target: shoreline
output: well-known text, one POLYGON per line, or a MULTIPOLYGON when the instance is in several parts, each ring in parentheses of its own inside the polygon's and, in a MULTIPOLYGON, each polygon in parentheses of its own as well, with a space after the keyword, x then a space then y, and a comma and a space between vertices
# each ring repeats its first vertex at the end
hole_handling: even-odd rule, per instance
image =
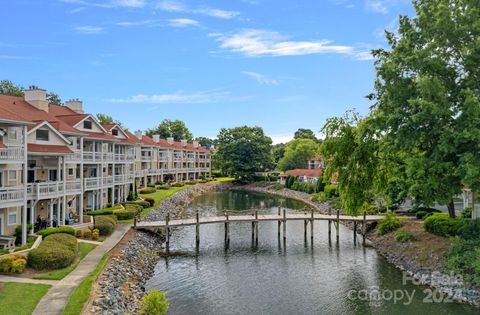
MULTIPOLYGON (((384 243, 384 239, 371 233, 371 229, 367 229, 367 245, 372 247, 383 257, 394 266, 420 282, 422 285, 426 285, 441 292, 457 302, 469 304, 476 307, 480 307, 480 290, 468 284, 466 284, 441 271, 433 269, 420 263, 414 264, 401 253, 384 243), (447 284, 445 280, 448 279, 447 284)), ((313 202, 309 194, 284 188, 279 190, 272 189, 268 189, 269 187, 262 187, 255 184, 247 184, 249 185, 239 186, 232 189, 237 190, 249 191, 275 195, 285 197, 302 201, 312 206, 318 211, 322 213, 327 213, 330 206, 326 203, 313 202)), ((345 226, 351 229, 349 225, 343 225, 345 226)))

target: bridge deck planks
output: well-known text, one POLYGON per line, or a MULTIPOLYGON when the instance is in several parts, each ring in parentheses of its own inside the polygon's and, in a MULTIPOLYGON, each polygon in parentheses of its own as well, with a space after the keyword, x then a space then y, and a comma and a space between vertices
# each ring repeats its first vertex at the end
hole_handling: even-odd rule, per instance
MULTIPOLYGON (((254 215, 229 215, 229 220, 227 221, 225 216, 205 217, 199 218, 199 225, 230 222, 254 222, 283 221, 284 219, 282 215, 273 214, 271 215, 259 215, 257 220, 254 215)), ((167 226, 165 221, 141 221, 136 223, 136 228, 163 228, 167 226)), ((197 223, 195 218, 188 218, 186 219, 182 219, 170 220, 168 226, 171 227, 176 227, 196 225, 197 223)), ((300 213, 298 214, 286 214, 286 221, 305 220, 311 220, 311 213, 304 214, 300 213)), ((335 215, 320 214, 314 213, 314 220, 333 221, 337 221, 337 216, 335 215)), ((339 215, 339 221, 344 222, 348 221, 352 222, 356 221, 361 223, 363 220, 363 216, 356 216, 358 217, 343 215, 339 215)), ((384 218, 383 216, 373 215, 369 215, 364 219, 368 222, 373 222, 378 221, 384 218)))

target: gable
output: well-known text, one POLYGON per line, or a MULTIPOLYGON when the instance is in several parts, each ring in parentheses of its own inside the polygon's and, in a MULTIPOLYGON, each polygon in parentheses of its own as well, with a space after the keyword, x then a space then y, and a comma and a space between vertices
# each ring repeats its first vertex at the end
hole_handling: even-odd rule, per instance
POLYGON ((90 114, 83 119, 77 123, 74 127, 79 130, 88 132, 99 133, 106 133, 106 131, 90 114))
POLYGON ((43 122, 38 125, 34 128, 29 131, 27 135, 27 143, 32 144, 37 144, 58 145, 69 145, 70 143, 67 139, 60 134, 55 128, 47 122, 43 122))

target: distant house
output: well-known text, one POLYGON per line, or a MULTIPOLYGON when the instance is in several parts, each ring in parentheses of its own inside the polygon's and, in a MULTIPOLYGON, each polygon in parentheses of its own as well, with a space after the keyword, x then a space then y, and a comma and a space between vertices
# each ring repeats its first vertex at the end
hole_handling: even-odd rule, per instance
POLYGON ((324 168, 324 164, 323 159, 321 156, 315 156, 309 160, 308 163, 308 169, 322 169, 324 168))
POLYGON ((316 156, 307 161, 307 169, 297 169, 289 170, 284 173, 279 175, 279 181, 281 184, 285 184, 288 177, 293 176, 298 178, 300 182, 316 183, 323 174, 324 165, 323 160, 321 156, 316 156))

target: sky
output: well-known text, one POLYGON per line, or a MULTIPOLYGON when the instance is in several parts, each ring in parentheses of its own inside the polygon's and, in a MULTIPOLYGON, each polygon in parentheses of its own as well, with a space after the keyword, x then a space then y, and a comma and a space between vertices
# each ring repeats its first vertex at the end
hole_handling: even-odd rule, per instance
POLYGON ((58 93, 63 101, 74 98, 83 100, 85 112, 109 114, 133 130, 145 130, 156 125, 165 118, 183 120, 195 136, 215 137, 220 129, 245 125, 262 127, 275 143, 289 141, 298 128, 308 128, 318 133, 327 118, 340 115, 352 108, 366 115, 370 104, 365 96, 373 91, 374 61, 369 51, 374 48, 388 48, 384 36, 384 29, 395 31, 399 14, 414 15, 412 4, 407 0, 231 0, 226 1, 160 0, 0 0, 0 79, 7 79, 25 87, 33 85, 58 93))

